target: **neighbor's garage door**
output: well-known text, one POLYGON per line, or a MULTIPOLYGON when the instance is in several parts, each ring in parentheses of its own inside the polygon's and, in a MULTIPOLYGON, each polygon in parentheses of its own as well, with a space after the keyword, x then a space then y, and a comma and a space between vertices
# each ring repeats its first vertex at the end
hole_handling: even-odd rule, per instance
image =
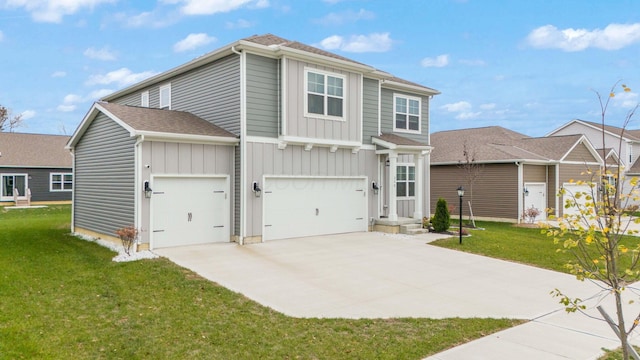
POLYGON ((590 186, 586 185, 580 185, 569 183, 563 184, 565 192, 562 198, 562 202, 561 206, 563 210, 563 214, 572 215, 577 214, 580 208, 584 209, 584 206, 587 200, 587 195, 592 196, 592 190, 590 186), (567 200, 572 200, 575 198, 576 203, 580 206, 574 206, 567 208, 565 206, 567 200), (580 197, 575 195, 580 194, 580 197))
POLYGON ((152 213, 152 231, 151 248, 157 248, 190 245, 230 241, 230 233, 229 210, 230 202, 228 194, 228 177, 156 177, 152 184, 153 194, 151 199, 152 213))
POLYGON ((304 178, 300 177, 292 178, 267 177, 264 182, 263 223, 264 228, 263 239, 267 240, 329 234, 367 231, 367 180, 363 178, 348 178, 338 177, 316 178, 304 178))

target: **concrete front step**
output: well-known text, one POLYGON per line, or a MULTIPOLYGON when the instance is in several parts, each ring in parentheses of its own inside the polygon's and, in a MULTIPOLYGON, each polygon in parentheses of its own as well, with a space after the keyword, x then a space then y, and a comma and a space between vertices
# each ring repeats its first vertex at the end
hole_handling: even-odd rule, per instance
POLYGON ((415 224, 406 224, 400 225, 400 233, 403 234, 411 235, 427 233, 428 231, 427 229, 423 229, 421 225, 422 224, 417 224, 413 223, 415 224))

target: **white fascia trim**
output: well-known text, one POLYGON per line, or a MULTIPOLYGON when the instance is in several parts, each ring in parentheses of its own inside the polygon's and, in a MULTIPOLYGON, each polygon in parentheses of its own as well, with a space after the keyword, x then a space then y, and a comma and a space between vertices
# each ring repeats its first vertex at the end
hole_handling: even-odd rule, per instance
POLYGON ((177 142, 198 143, 224 145, 236 145, 240 143, 240 139, 231 137, 209 136, 205 135, 183 134, 168 133, 147 131, 136 131, 133 136, 144 136, 146 141, 158 141, 177 142))
POLYGON ((392 90, 409 91, 413 93, 419 94, 427 96, 432 96, 441 94, 439 91, 425 87, 421 87, 413 85, 398 82, 391 80, 383 80, 383 87, 388 88, 392 90))
POLYGON ((135 130, 116 116, 108 111, 102 106, 97 102, 95 102, 85 116, 76 130, 67 143, 65 147, 67 149, 72 149, 77 143, 82 135, 84 134, 99 112, 103 113, 122 127, 129 132, 130 136, 135 136, 135 130))
POLYGON ((352 141, 336 140, 328 139, 312 138, 292 136, 281 136, 277 139, 281 142, 285 142, 290 144, 301 145, 311 144, 319 146, 334 146, 351 148, 363 146, 362 142, 358 141, 352 141))
MULTIPOLYGON (((373 137, 371 142, 375 145, 379 145, 384 147, 390 150, 394 150, 397 152, 409 152, 413 153, 426 151, 428 153, 432 151, 434 147, 426 145, 422 146, 400 145, 393 143, 374 137, 373 137)), ((384 153, 384 150, 379 150, 379 153, 384 153)))
POLYGON ((281 128, 279 135, 287 136, 287 107, 288 105, 287 100, 288 96, 287 85, 287 64, 288 60, 286 57, 282 57, 281 62, 281 78, 280 82, 281 90, 280 88, 281 97, 281 101, 280 105, 281 107, 280 112, 281 118, 279 119, 281 128))

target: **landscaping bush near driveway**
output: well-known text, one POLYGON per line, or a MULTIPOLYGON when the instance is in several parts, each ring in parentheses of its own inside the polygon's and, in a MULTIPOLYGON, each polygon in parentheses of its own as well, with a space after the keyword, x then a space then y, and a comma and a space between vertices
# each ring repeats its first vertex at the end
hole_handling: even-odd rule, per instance
POLYGON ((503 319, 378 319, 370 320, 324 319, 298 319, 285 316, 206 280, 164 259, 145 260, 121 263, 112 261, 113 252, 94 243, 78 239, 69 234, 70 206, 57 206, 43 209, 0 211, 0 359, 320 359, 419 359, 451 347, 517 324, 522 321, 503 319))

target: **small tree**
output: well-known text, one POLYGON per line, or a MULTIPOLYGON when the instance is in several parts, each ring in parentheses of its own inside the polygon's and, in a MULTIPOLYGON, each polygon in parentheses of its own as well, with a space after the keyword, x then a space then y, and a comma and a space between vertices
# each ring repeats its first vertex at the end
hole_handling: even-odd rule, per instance
MULTIPOLYGON (((476 158, 476 149, 472 146, 468 144, 466 140, 463 143, 463 160, 459 161, 457 167, 463 170, 466 185, 467 193, 469 198, 469 202, 473 207, 473 187, 475 182, 481 175, 484 168, 484 164, 477 163, 476 158)), ((470 219, 472 214, 469 214, 470 219)))
POLYGON ((446 200, 440 197, 437 203, 433 221, 432 223, 435 232, 443 232, 447 231, 450 226, 450 214, 448 209, 446 200))
POLYGON ((0 106, 0 132, 8 131, 9 132, 13 132, 15 128, 22 126, 23 118, 21 114, 17 115, 12 115, 11 111, 7 108, 1 105, 0 106))
MULTIPOLYGON (((612 172, 605 162, 602 169, 586 169, 584 174, 589 176, 591 180, 575 182, 579 185, 587 185, 592 190, 572 193, 565 189, 561 189, 558 196, 566 196, 564 208, 575 208, 571 214, 564 214, 557 229, 548 228, 543 231, 553 238, 555 243, 562 245, 560 250, 573 254, 573 260, 564 266, 579 280, 590 279, 598 282, 608 293, 613 294, 616 308, 617 322, 609 324, 617 329, 623 353, 623 359, 628 360, 630 354, 628 336, 638 324, 640 314, 628 331, 625 325, 622 294, 628 284, 640 278, 640 243, 636 242, 632 248, 628 248, 623 241, 623 236, 638 232, 628 227, 632 223, 640 223, 640 219, 634 214, 625 213, 624 210, 631 202, 640 200, 638 179, 634 178, 627 182, 630 188, 624 189, 624 178, 619 167, 614 167, 612 172)), ((572 298, 557 289, 552 294, 559 297, 568 312, 583 311, 586 307, 579 298, 572 298)), ((601 117, 602 148, 605 148, 605 114, 610 101, 615 95, 616 83, 609 93, 606 101, 596 92, 600 105, 601 117)), ((638 107, 637 106, 627 113, 620 139, 638 107)), ((627 86, 621 85, 624 92, 631 91, 627 86)), ((620 140, 618 154, 623 146, 620 140)))

